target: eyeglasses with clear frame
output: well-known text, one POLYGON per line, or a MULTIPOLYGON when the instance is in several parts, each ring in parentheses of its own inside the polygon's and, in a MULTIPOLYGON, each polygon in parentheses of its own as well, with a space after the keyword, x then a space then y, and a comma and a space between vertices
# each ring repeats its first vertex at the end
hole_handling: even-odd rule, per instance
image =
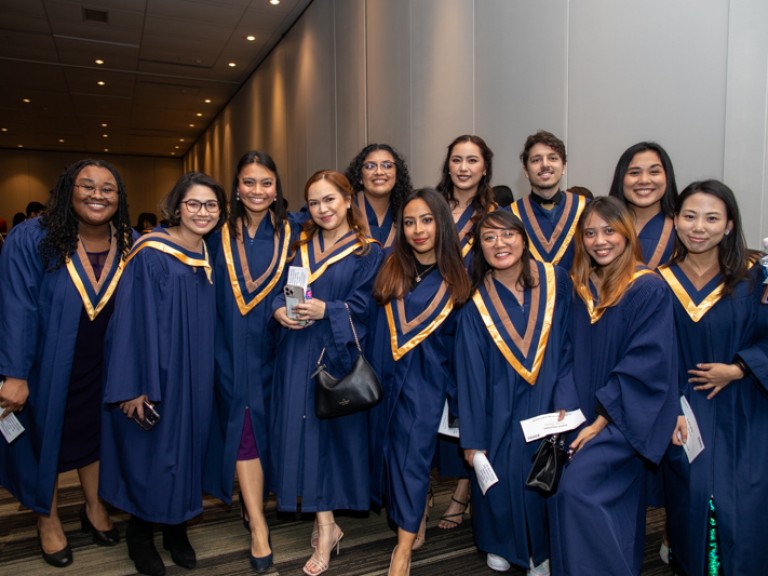
POLYGON ((377 168, 383 171, 389 171, 395 168, 395 162, 386 160, 378 163, 371 161, 364 162, 362 166, 364 171, 372 172, 376 170, 377 168))
POLYGON ((180 203, 186 205, 187 209, 190 213, 195 214, 199 212, 203 206, 206 210, 210 214, 218 213, 220 209, 220 205, 218 201, 212 200, 207 201, 203 202, 193 199, 180 201, 180 203))
POLYGON ((95 186, 87 184, 75 184, 72 186, 79 188, 86 194, 90 196, 94 194, 98 189, 101 194, 107 197, 111 197, 118 192, 118 189, 110 186, 103 187, 99 188, 95 186))
POLYGON ((481 234, 480 238, 483 245, 493 246, 500 238, 504 244, 512 244, 520 235, 519 231, 512 229, 504 229, 497 232, 488 232, 481 234))

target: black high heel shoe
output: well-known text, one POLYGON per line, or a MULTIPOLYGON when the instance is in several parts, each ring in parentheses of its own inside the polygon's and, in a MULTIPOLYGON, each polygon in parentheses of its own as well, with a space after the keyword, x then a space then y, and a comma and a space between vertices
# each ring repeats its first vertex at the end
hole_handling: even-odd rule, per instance
POLYGON ((268 541, 270 548, 270 552, 268 555, 261 557, 256 557, 250 554, 250 563, 253 569, 258 573, 263 573, 271 567, 273 563, 273 556, 271 538, 271 532, 268 532, 268 541))
POLYGON ((57 552, 49 554, 45 552, 43 548, 39 530, 37 532, 40 549, 45 562, 54 567, 59 568, 67 567, 73 563, 73 559, 72 550, 69 544, 68 544, 61 550, 57 552))
POLYGON ((81 527, 82 533, 91 533, 94 543, 101 546, 114 546, 118 544, 120 540, 120 536, 117 527, 106 531, 101 531, 95 528, 90 521, 87 516, 85 505, 84 504, 79 513, 81 522, 81 527))

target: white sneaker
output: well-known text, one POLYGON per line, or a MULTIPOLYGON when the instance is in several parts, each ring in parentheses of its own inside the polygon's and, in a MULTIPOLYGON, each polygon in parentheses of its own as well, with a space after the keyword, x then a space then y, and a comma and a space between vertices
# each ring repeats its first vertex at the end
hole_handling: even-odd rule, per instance
POLYGON ((668 565, 669 563, 669 547, 662 541, 659 551, 659 555, 662 561, 663 562, 668 565))
POLYGON ((511 566, 509 562, 504 558, 498 555, 487 553, 487 566, 495 571, 502 572, 507 572, 511 566))
POLYGON ((527 572, 527 576, 550 576, 550 564, 548 559, 544 560, 542 563, 537 566, 533 566, 533 560, 529 559, 530 568, 527 572))

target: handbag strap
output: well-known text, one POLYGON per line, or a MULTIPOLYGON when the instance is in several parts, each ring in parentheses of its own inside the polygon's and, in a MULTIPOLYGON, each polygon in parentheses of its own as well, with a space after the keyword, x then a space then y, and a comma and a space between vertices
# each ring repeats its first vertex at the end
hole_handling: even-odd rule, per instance
MULTIPOLYGON (((348 304, 345 301, 344 305, 347 311, 350 325, 355 341, 356 346, 361 355, 362 353, 362 349, 360 345, 357 333, 353 322, 352 317, 351 311, 348 304)), ((319 370, 322 363, 322 359, 327 349, 324 347, 321 352, 316 364, 319 370)))

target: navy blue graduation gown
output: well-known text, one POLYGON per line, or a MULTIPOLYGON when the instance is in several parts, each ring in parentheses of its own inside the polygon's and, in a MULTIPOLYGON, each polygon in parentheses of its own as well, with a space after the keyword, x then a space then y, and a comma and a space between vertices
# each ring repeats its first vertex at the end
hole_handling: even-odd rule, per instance
POLYGON ((765 514, 768 509, 768 459, 765 455, 768 441, 768 305, 759 303, 765 288, 759 266, 752 267, 749 280, 741 281, 730 296, 720 296, 721 276, 717 276, 699 292, 676 264, 660 270, 674 292, 674 315, 679 345, 679 392, 688 399, 699 426, 705 448, 691 464, 680 446, 670 446, 664 461, 665 488, 667 495, 667 517, 672 558, 680 574, 696 575, 705 574, 708 530, 707 515, 710 496, 714 497, 721 566, 725 575, 755 575, 768 573, 768 548, 765 541, 765 514), (732 363, 737 354, 750 369, 747 377, 730 383, 711 400, 705 399, 710 391, 696 391, 688 381, 688 371, 700 363, 732 363))
POLYGON ((569 270, 573 262, 573 238, 578 220, 586 205, 587 201, 585 197, 564 191, 563 201, 550 210, 546 210, 533 201, 527 196, 516 201, 510 206, 510 210, 522 220, 529 239, 529 248, 534 258, 540 261, 555 264, 569 270))
POLYGON ((374 333, 369 350, 369 358, 380 379, 384 393, 383 401, 372 410, 371 497, 380 506, 386 496, 389 517, 399 527, 411 533, 417 533, 423 515, 430 481, 430 470, 437 443, 437 432, 447 395, 455 393, 455 382, 451 362, 455 324, 447 289, 438 271, 434 269, 403 298, 378 308, 374 333))
POLYGON ((368 223, 370 236, 380 243, 385 252, 392 248, 396 233, 396 227, 394 223, 392 214, 391 207, 387 210, 383 221, 379 224, 378 217, 362 191, 356 194, 355 199, 358 207, 365 216, 368 223))
MULTIPOLYGON (((360 246, 352 232, 324 251, 319 231, 308 245, 304 245, 300 254, 291 264, 310 268, 312 297, 323 300, 326 305, 324 318, 301 330, 279 329, 274 372, 271 430, 271 487, 276 492, 278 510, 297 510, 299 497, 302 511, 311 512, 344 509, 369 510, 368 429, 368 416, 366 412, 330 419, 318 419, 314 413, 315 381, 312 376, 322 349, 326 349, 323 361, 331 375, 341 377, 349 372, 358 355, 345 303, 349 305, 357 333, 364 346, 370 312, 372 285, 381 260, 381 250, 376 242, 370 243, 368 254, 355 255, 360 246)), ((281 293, 273 302, 273 310, 285 306, 284 297, 281 293)))
POLYGON ((540 285, 525 291, 522 307, 506 287, 489 276, 459 313, 455 350, 461 444, 464 449, 484 450, 500 481, 483 496, 476 481, 472 482, 472 518, 475 540, 479 549, 500 556, 526 570, 531 556, 537 566, 550 556, 544 496, 524 486, 538 442, 526 443, 519 421, 559 409, 572 409, 578 407, 572 375, 572 354, 568 330, 572 288, 566 272, 558 267, 531 261, 540 285), (553 402, 557 387, 568 388, 559 397, 571 396, 571 404, 559 406, 553 402))
POLYGON ((665 283, 646 268, 641 268, 617 305, 608 308, 594 324, 590 309, 577 297, 572 308, 571 331, 574 353, 574 377, 581 407, 589 425, 595 420, 597 402, 602 404, 611 422, 581 449, 565 469, 557 492, 549 501, 550 523, 552 527, 552 575, 639 574, 642 564, 645 527, 645 461, 658 464, 669 445, 679 406, 674 380, 677 369, 676 339, 672 316, 672 295, 665 283))
POLYGON ((638 239, 642 247, 643 260, 649 268, 655 269, 669 260, 673 252, 676 235, 674 229, 674 224, 672 219, 665 216, 664 212, 659 212, 652 218, 645 225, 638 233, 638 239))
POLYGON ((216 291, 216 316, 214 405, 205 465, 204 490, 229 503, 231 499, 236 462, 242 434, 246 410, 250 412, 250 421, 259 452, 259 457, 266 480, 270 453, 268 433, 274 358, 274 338, 270 336, 267 327, 272 316, 272 302, 283 287, 288 267, 286 262, 293 236, 291 226, 286 222, 276 236, 271 217, 264 217, 252 239, 241 226, 239 238, 231 233, 228 225, 212 235, 208 242, 214 273, 214 284, 216 291))
POLYGON ((62 430, 80 320, 84 309, 89 317, 108 312, 107 303, 114 295, 123 269, 114 242, 98 283, 89 276, 90 264, 81 246, 66 264, 53 271, 45 271, 37 248, 46 234, 37 217, 15 227, 7 237, 0 264, 0 374, 28 380, 29 398, 23 410, 16 415, 27 430, 10 445, 0 439, 0 481, 21 503, 40 514, 49 514, 53 492, 57 477, 62 430))
POLYGON ((215 296, 207 250, 198 255, 178 246, 166 232, 158 230, 141 237, 130 254, 107 337, 102 448, 99 493, 105 501, 144 520, 168 524, 180 523, 202 513, 202 472, 213 398, 215 296), (122 413, 118 403, 144 395, 155 405, 162 418, 151 430, 145 431, 122 413))

